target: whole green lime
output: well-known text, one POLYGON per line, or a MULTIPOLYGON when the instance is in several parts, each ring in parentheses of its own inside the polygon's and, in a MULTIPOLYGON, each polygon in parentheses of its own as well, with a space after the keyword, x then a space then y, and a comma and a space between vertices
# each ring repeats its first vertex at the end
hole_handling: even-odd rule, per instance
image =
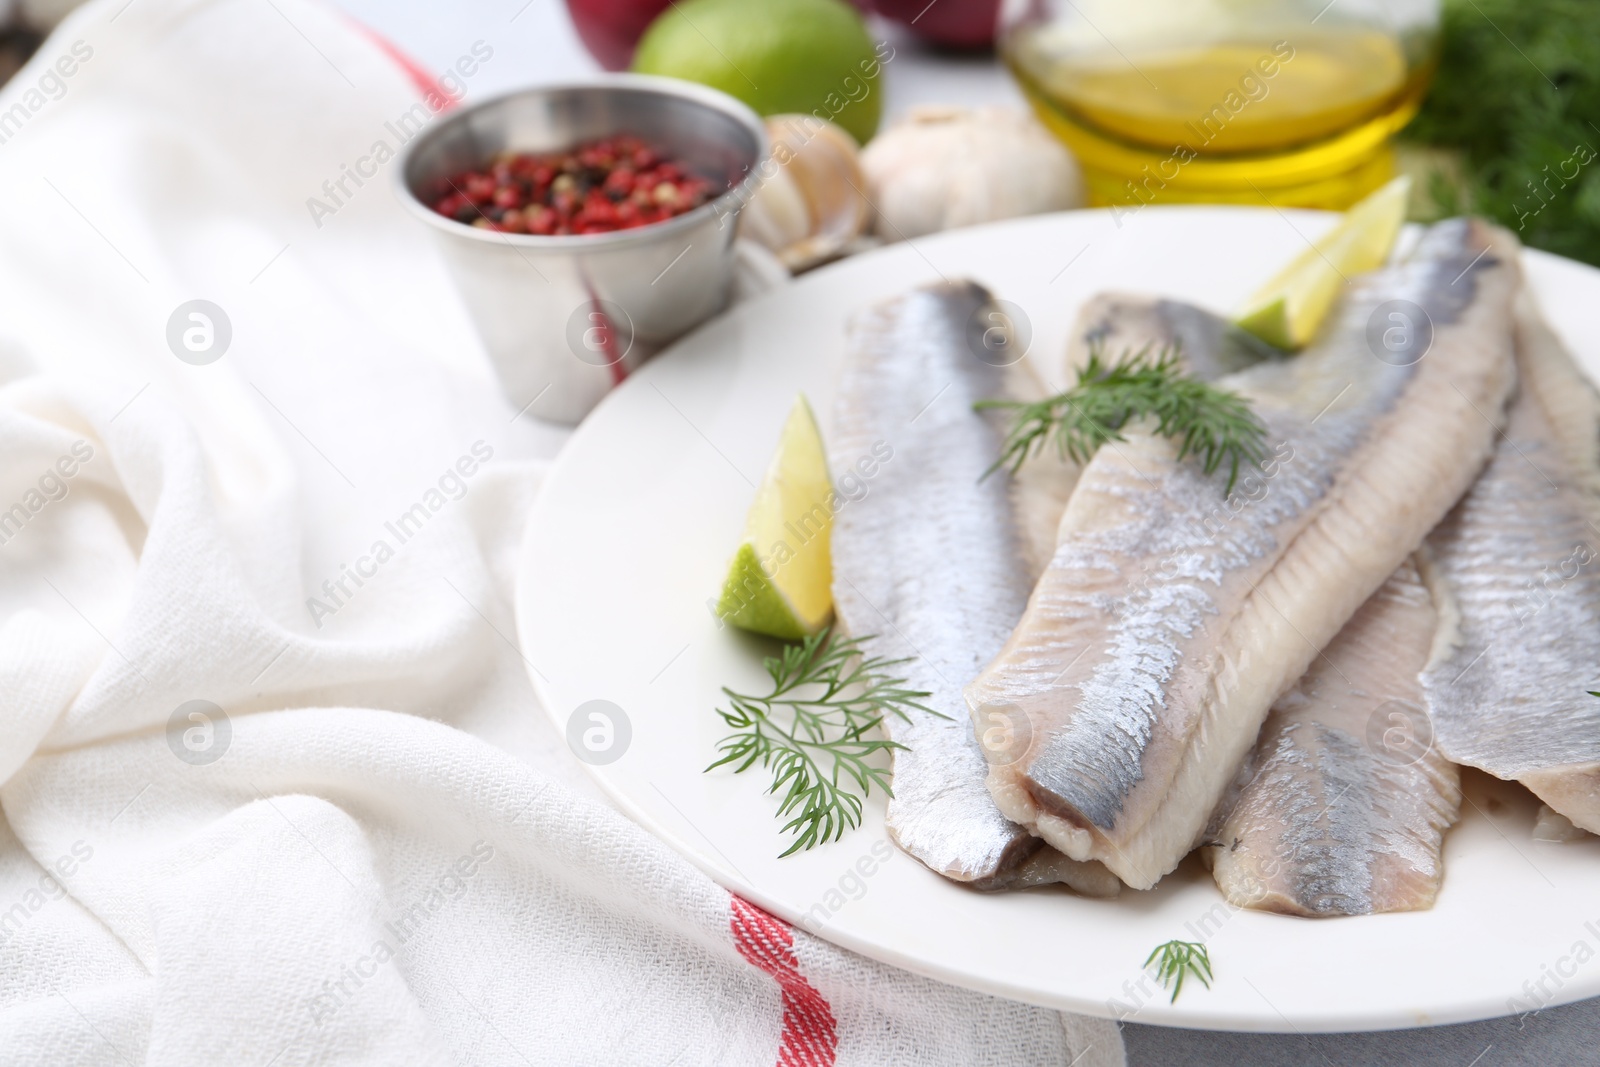
POLYGON ((759 114, 806 113, 834 121, 864 144, 876 131, 882 110, 878 79, 881 62, 860 14, 844 0, 680 0, 652 23, 639 43, 631 68, 637 72, 675 77, 711 86, 742 100, 759 114))

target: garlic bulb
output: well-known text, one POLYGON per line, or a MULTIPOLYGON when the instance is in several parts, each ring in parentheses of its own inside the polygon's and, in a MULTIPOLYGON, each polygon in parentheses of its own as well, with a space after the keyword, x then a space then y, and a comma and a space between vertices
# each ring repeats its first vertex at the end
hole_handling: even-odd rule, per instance
POLYGON ((741 235, 773 251, 790 271, 801 271, 841 255, 864 232, 870 220, 870 209, 865 196, 866 181, 858 162, 857 146, 849 134, 836 125, 810 115, 775 115, 765 122, 773 149, 771 158, 762 164, 756 189, 740 215, 741 235))
POLYGON ((922 107, 875 138, 860 157, 876 216, 875 231, 885 240, 911 238, 956 227, 1083 206, 1083 187, 1076 161, 1028 112, 1003 108, 965 109, 949 107, 922 107))

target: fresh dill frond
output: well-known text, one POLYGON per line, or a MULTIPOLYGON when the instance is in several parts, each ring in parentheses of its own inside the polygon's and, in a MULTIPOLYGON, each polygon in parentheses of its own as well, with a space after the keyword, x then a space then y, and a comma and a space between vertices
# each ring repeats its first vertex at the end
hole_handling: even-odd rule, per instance
POLYGON ((1213 975, 1208 952, 1203 943, 1172 940, 1154 948, 1142 965, 1147 968, 1154 962, 1158 963, 1156 978, 1163 988, 1171 986, 1172 991, 1169 1003, 1173 1003, 1181 991, 1186 975, 1191 974, 1209 990, 1213 975))
POLYGON ((773 775, 769 793, 782 795, 777 817, 791 817, 781 830, 796 837, 782 857, 833 839, 860 825, 864 799, 875 785, 891 797, 890 772, 879 754, 906 746, 878 735, 880 724, 891 714, 909 722, 912 710, 947 718, 919 702, 930 693, 909 689, 903 679, 893 676, 890 669, 909 660, 867 656, 859 648, 866 638, 838 638, 832 626, 763 660, 772 684, 771 693, 750 696, 722 688, 731 706, 715 710, 734 732, 717 743, 721 756, 705 770, 732 764, 736 774, 759 764, 773 775))
POLYGON ((1197 455, 1208 475, 1227 463, 1230 473, 1225 494, 1232 494, 1242 463, 1257 462, 1266 457, 1266 429, 1245 398, 1183 373, 1176 344, 1152 354, 1148 347, 1120 360, 1108 361, 1100 345, 1092 343, 1088 360, 1070 390, 1036 402, 997 400, 979 401, 977 409, 1010 409, 1017 413, 999 457, 986 475, 1004 467, 1014 472, 1053 441, 1060 455, 1082 465, 1105 443, 1123 441, 1122 430, 1130 422, 1151 416, 1156 422, 1155 433, 1180 440, 1178 459, 1197 455))
POLYGON ((1417 172, 1435 176, 1421 186, 1433 203, 1424 205, 1426 218, 1471 212, 1486 215, 1515 231, 1521 243, 1600 266, 1600 84, 1600 7, 1591 0, 1442 0, 1437 76, 1417 118, 1402 135, 1409 143, 1434 149, 1417 159, 1417 172))

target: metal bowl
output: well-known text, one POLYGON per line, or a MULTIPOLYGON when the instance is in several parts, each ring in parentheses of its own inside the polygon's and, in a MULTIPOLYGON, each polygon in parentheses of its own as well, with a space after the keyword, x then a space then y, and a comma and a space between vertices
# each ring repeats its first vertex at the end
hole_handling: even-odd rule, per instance
POLYGON ((515 405, 548 420, 574 424, 647 356, 725 307, 732 293, 736 214, 749 197, 768 144, 761 120, 741 102, 715 90, 674 79, 615 74, 582 83, 515 91, 463 108, 406 145, 396 175, 400 200, 434 231, 507 394, 515 405), (634 134, 727 191, 693 211, 648 226, 596 235, 542 236, 501 233, 466 225, 436 213, 426 202, 450 175, 481 166, 501 151, 551 152, 622 132, 634 134))

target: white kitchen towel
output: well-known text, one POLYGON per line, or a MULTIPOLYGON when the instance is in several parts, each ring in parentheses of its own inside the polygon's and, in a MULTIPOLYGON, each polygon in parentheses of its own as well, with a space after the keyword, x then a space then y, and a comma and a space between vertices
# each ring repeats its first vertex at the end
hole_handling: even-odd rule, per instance
MULTIPOLYGON (((417 75, 355 25, 305 0, 99 0, 69 18, 0 95, 0 863, 0 1065, 599 1064, 1122 1064, 1116 1027, 956 989, 845 953, 732 897, 599 799, 533 699, 516 646, 510 593, 522 523, 560 434, 505 404, 427 236, 395 204, 388 169, 401 135, 430 120, 417 75)), ((451 72, 432 72, 450 96, 470 95, 473 75, 496 61, 494 40, 463 40, 451 72)))

